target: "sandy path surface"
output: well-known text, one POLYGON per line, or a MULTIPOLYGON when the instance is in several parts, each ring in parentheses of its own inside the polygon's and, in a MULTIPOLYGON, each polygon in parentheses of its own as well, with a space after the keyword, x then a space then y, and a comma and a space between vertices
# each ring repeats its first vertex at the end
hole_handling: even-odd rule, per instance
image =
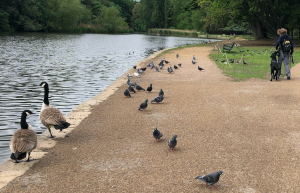
POLYGON ((147 68, 146 73, 140 78, 131 78, 145 89, 152 83, 153 87, 153 93, 140 92, 132 94, 132 98, 125 98, 123 92, 129 86, 123 85, 110 97, 98 105, 94 106, 91 114, 85 119, 65 139, 57 139, 57 145, 44 157, 22 176, 17 178, 6 186, 0 192, 127 192, 243 192, 247 193, 260 192, 298 192, 300 184, 300 114, 300 94, 299 90, 300 78, 300 65, 293 66, 291 80, 282 79, 278 81, 261 80, 255 79, 244 82, 234 82, 229 78, 223 75, 221 70, 208 58, 211 48, 205 47, 196 47, 170 51, 164 55, 145 62, 144 66, 153 61, 156 65, 164 56, 172 65, 182 63, 182 67, 176 70, 174 74, 167 74, 166 65, 163 71, 157 72, 153 69, 147 68), (215 186, 217 190, 207 187, 203 182, 195 180, 196 176, 214 172, 222 169, 224 174, 215 186), (139 105, 146 99, 152 100, 162 87, 165 93, 163 104, 149 104, 145 112, 138 111, 139 105), (178 135, 178 144, 175 151, 171 152, 168 147, 167 142, 174 134, 178 135), (162 141, 157 143, 152 136, 153 129, 156 125, 163 134, 162 141), (191 62, 193 54, 199 60, 195 66, 191 62), (203 67, 206 71, 199 72, 196 65, 203 67), (174 57, 178 52, 179 58, 174 57))

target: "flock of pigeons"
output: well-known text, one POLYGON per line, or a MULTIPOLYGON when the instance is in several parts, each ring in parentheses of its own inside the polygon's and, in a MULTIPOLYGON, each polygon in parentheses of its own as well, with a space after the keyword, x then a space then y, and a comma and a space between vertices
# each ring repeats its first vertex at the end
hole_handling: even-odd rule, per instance
MULTIPOLYGON (((33 113, 29 110, 25 110, 22 112, 20 126, 21 124, 21 129, 18 129, 13 135, 10 142, 10 146, 11 154, 10 158, 16 163, 21 163, 18 161, 27 157, 26 163, 33 160, 29 158, 32 150, 36 148, 37 144, 37 133, 33 130, 31 125, 26 122, 26 118, 33 113)), ((62 130, 67 128, 71 125, 66 120, 62 113, 56 108, 51 107, 50 104, 48 94, 49 96, 49 86, 47 82, 43 82, 39 85, 44 88, 44 98, 41 110, 39 117, 41 122, 48 130, 50 134, 49 138, 54 138, 51 132, 51 129, 62 130)), ((219 171, 202 176, 199 176, 195 178, 203 181, 212 186, 219 181, 220 174, 221 176, 223 171, 219 171)), ((130 86, 124 92, 125 97, 131 97, 130 92, 136 93, 135 89, 138 91, 147 91, 136 83, 132 83, 129 78, 128 79, 127 84, 130 86)), ((163 58, 162 61, 157 65, 160 67, 154 66, 153 62, 147 65, 147 67, 154 68, 159 72, 163 68, 164 64, 170 63, 163 58)), ((171 151, 174 151, 177 144, 177 135, 175 135, 168 141, 168 145, 171 151)), ((161 103, 164 98, 164 93, 162 89, 159 90, 159 96, 154 98, 151 102, 161 103)), ((157 142, 160 140, 163 135, 155 126, 153 133, 153 136, 157 142)), ((148 105, 148 98, 140 105, 139 109, 144 111, 148 105)), ((138 69, 134 76, 141 76, 138 74, 146 72, 146 67, 138 69)), ((167 70, 170 74, 174 72, 171 65, 167 70)), ((152 91, 152 85, 151 83, 147 89, 148 93, 152 91)), ((196 64, 196 58, 193 56, 192 64, 196 64)), ((179 69, 175 64, 173 69, 179 69)), ((198 66, 198 70, 205 70, 198 66)), ((181 68, 181 63, 177 65, 181 68)), ((176 58, 180 57, 177 53, 176 58)), ((127 74, 128 77, 131 77, 131 75, 127 74)), ((133 68, 136 69, 136 66, 133 68)))
MULTIPOLYGON (((136 93, 135 89, 138 91, 146 91, 151 92, 152 90, 152 84, 150 84, 148 88, 146 90, 136 83, 131 82, 130 79, 131 75, 127 73, 125 77, 128 77, 127 84, 130 86, 124 92, 124 96, 125 94, 126 98, 131 97, 131 96, 130 92, 135 93, 136 93)), ((203 181, 212 186, 212 188, 216 188, 212 185, 218 182, 220 177, 223 173, 222 171, 218 171, 218 172, 211 173, 207 175, 201 176, 194 178, 203 181)), ((159 66, 155 66, 153 62, 150 63, 146 66, 151 69, 155 68, 157 72, 161 72, 159 71, 164 68, 164 63, 167 64, 171 62, 169 62, 163 58, 158 65, 159 66)), ((168 145, 171 151, 174 151, 177 144, 177 135, 175 135, 168 141, 168 145)), ((159 141, 163 136, 162 132, 157 129, 157 127, 155 127, 153 132, 153 136, 158 143, 159 141)), ((164 93, 162 89, 160 89, 159 94, 159 96, 154 98, 151 102, 161 103, 163 101, 164 97, 164 93)), ((133 68, 138 71, 133 73, 135 77, 140 77, 140 74, 144 74, 147 68, 146 67, 142 68, 136 69, 138 67, 134 66, 133 67, 133 68)), ((143 110, 143 111, 147 108, 148 104, 148 99, 146 99, 142 104, 141 102, 139 109, 137 110, 143 110)), ((173 73, 174 71, 172 67, 173 66, 171 66, 167 68, 168 73, 173 73)), ((196 64, 196 58, 193 54, 192 64, 196 64)), ((178 65, 180 67, 183 65, 180 63, 177 65, 174 65, 174 70, 178 69, 178 65)), ((199 66, 198 65, 198 70, 200 71, 205 70, 199 66)), ((179 58, 179 55, 177 53, 176 58, 179 58)))

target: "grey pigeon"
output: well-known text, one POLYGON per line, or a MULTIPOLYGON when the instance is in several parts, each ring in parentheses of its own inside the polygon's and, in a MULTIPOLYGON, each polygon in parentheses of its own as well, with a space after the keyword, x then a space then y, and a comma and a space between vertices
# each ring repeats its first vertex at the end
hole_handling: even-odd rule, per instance
POLYGON ((159 96, 162 96, 160 95, 164 96, 164 93, 162 89, 159 91, 159 96))
POLYGON ((208 185, 208 184, 212 186, 212 189, 213 187, 215 190, 215 186, 214 188, 213 186, 213 185, 219 181, 220 175, 224 174, 223 173, 221 170, 220 171, 208 174, 209 175, 199 176, 194 179, 202 180, 200 181, 206 182, 206 185, 208 185))
POLYGON ((153 132, 153 136, 158 143, 159 141, 159 139, 163 136, 161 132, 158 130, 157 131, 157 127, 155 127, 153 132))
POLYGON ((157 72, 160 72, 158 67, 156 66, 155 68, 157 72))
POLYGON ((196 64, 196 62, 192 61, 192 64, 196 64))
POLYGON ((157 65, 161 66, 164 66, 163 61, 162 61, 157 65))
POLYGON ((130 93, 128 89, 127 88, 124 92, 124 95, 127 97, 125 98, 130 97, 131 97, 130 93))
POLYGON ((174 69, 178 69, 179 68, 175 65, 174 64, 174 69))
POLYGON ((177 53, 176 57, 178 58, 179 56, 177 53))
POLYGON ((170 73, 174 72, 173 71, 171 67, 168 67, 167 71, 170 73))
POLYGON ((148 103, 147 105, 148 99, 146 99, 145 102, 141 103, 141 104, 138 110, 143 110, 144 111, 147 107, 148 103))
POLYGON ((217 58, 214 60, 217 61, 219 59, 217 58))
POLYGON ((176 141, 177 135, 174 135, 173 138, 168 141, 168 144, 171 150, 172 152, 177 144, 177 139, 176 141))
POLYGON ((145 89, 144 89, 140 86, 138 84, 134 83, 135 88, 139 91, 141 90, 145 91, 145 89))
POLYGON ((151 69, 155 68, 154 67, 154 65, 151 65, 151 69))
POLYGON ((194 55, 193 56, 193 60, 197 60, 194 55))
POLYGON ((199 71, 203 70, 204 70, 204 69, 198 66, 198 70, 201 70, 199 71))
POLYGON ((152 103, 154 102, 158 103, 162 102, 164 97, 162 96, 164 95, 159 95, 159 96, 154 98, 151 102, 152 103))
POLYGON ((154 65, 153 62, 151 62, 146 66, 149 67, 152 65, 154 65))
POLYGON ((147 89, 148 92, 151 92, 152 90, 152 84, 150 84, 150 85, 147 89))
POLYGON ((163 66, 159 66, 161 70, 163 67, 163 66))
POLYGON ((144 71, 140 70, 139 68, 137 71, 139 74, 144 73, 144 71))
POLYGON ((182 64, 180 63, 177 65, 181 67, 182 64))
POLYGON ((137 92, 133 89, 135 88, 132 88, 130 85, 128 88, 128 90, 131 92, 135 93, 137 92))
POLYGON ((134 85, 128 78, 127 84, 130 86, 134 86, 134 85))
POLYGON ((147 68, 145 66, 144 68, 140 68, 140 70, 145 71, 146 71, 147 68))
POLYGON ((163 58, 162 61, 165 61, 165 58, 163 58))

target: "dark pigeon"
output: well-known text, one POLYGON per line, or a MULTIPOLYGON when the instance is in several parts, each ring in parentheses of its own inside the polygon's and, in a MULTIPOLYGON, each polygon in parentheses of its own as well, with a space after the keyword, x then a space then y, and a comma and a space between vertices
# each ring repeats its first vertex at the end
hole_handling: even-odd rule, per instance
POLYGON ((157 127, 155 127, 153 132, 153 136, 158 143, 159 141, 159 139, 163 136, 161 132, 158 130, 157 131, 157 127))
POLYGON ((174 70, 170 67, 167 68, 169 69, 167 69, 169 73, 172 73, 173 71, 174 70))
POLYGON ((153 65, 151 65, 151 69, 152 69, 156 66, 153 65))
POLYGON ((227 61, 225 60, 220 61, 223 63, 227 61))
POLYGON ((160 95, 164 96, 164 93, 162 89, 159 91, 159 96, 162 96, 160 95))
POLYGON ((172 152, 177 144, 177 139, 176 141, 177 135, 174 135, 173 138, 168 141, 168 144, 171 150, 172 152))
POLYGON ((128 78, 127 84, 130 86, 134 86, 134 85, 128 78))
POLYGON ((214 188, 216 187, 213 187, 213 185, 219 181, 220 175, 224 174, 223 173, 220 169, 220 171, 208 174, 209 175, 199 176, 194 179, 202 180, 200 181, 206 182, 207 186, 208 184, 212 186, 213 189, 214 188))
POLYGON ((176 57, 178 58, 179 56, 177 53, 176 57))
POLYGON ((161 66, 164 66, 163 61, 162 61, 157 65, 161 66))
POLYGON ((155 68, 157 72, 160 72, 158 67, 156 66, 155 68))
POLYGON ((192 61, 192 64, 196 64, 196 62, 192 61))
POLYGON ((124 92, 124 95, 127 97, 131 97, 130 93, 128 89, 127 88, 124 92))
POLYGON ((163 101, 163 95, 159 95, 159 96, 154 98, 151 102, 152 104, 154 102, 159 103, 163 101))
POLYGON ((198 70, 203 71, 201 70, 205 70, 204 69, 198 66, 198 70))
POLYGON ((150 84, 150 85, 147 89, 148 92, 151 92, 152 90, 152 84, 150 84))
POLYGON ((180 68, 182 64, 180 63, 178 65, 180 68))
POLYGON ((133 69, 136 69, 136 66, 133 66, 133 69))
POLYGON ((166 64, 171 63, 165 60, 165 61, 166 64))
POLYGON ((146 99, 145 102, 141 103, 140 108, 139 106, 139 110, 143 110, 144 111, 147 107, 148 103, 147 105, 148 99, 146 99))
POLYGON ((144 89, 140 86, 135 83, 134 84, 135 88, 139 91, 141 90, 145 91, 145 89, 144 89))
POLYGON ((230 59, 232 60, 229 60, 229 63, 234 63, 234 59, 230 59))
POLYGON ((128 89, 130 92, 136 93, 136 92, 133 87, 129 86, 128 89))
POLYGON ((243 64, 246 65, 248 63, 244 62, 244 61, 243 59, 243 64))
POLYGON ((140 68, 140 70, 145 71, 146 69, 146 67, 142 68, 140 68))
POLYGON ((175 65, 174 64, 174 69, 178 69, 179 68, 175 65))
POLYGON ((154 65, 153 62, 151 62, 146 66, 149 67, 152 65, 154 65))

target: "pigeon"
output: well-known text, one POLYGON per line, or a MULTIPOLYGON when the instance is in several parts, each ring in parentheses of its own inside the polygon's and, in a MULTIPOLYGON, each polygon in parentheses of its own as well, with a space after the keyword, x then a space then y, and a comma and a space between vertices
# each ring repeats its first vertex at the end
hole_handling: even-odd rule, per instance
POLYGON ((128 89, 127 88, 124 92, 124 95, 127 97, 125 98, 130 97, 131 97, 130 93, 128 89))
POLYGON ((169 73, 172 73, 173 71, 174 70, 170 67, 167 68, 169 69, 167 69, 169 73))
POLYGON ((159 96, 154 98, 151 102, 152 104, 154 102, 159 103, 163 101, 163 95, 159 95, 159 96))
POLYGON ((157 65, 161 66, 164 66, 163 61, 162 61, 157 65))
POLYGON ((180 63, 178 65, 180 68, 182 64, 180 63))
POLYGON ((176 141, 177 135, 174 135, 173 138, 168 141, 168 144, 171 150, 172 152, 177 144, 177 139, 176 141))
POLYGON ((147 89, 148 92, 151 92, 152 90, 152 84, 150 84, 150 85, 147 89))
POLYGON ((161 132, 158 130, 157 131, 157 127, 155 127, 153 132, 153 136, 158 143, 159 141, 159 139, 163 136, 161 132))
POLYGON ((198 70, 203 71, 201 70, 205 70, 204 69, 198 66, 198 70))
POLYGON ((178 58, 179 56, 177 53, 176 57, 178 58))
POLYGON ((160 72, 158 67, 156 66, 155 68, 157 72, 160 72))
POLYGON ((248 63, 244 62, 244 61, 243 59, 243 64, 246 65, 248 63))
POLYGON ((151 62, 146 66, 149 67, 152 65, 154 65, 153 62, 151 62))
POLYGON ((164 59, 163 57, 162 62, 165 61, 165 57, 164 59))
POLYGON ((136 66, 133 66, 133 69, 136 69, 136 66))
POLYGON ((233 56, 235 55, 234 53, 233 56))
POLYGON ((144 89, 140 86, 138 84, 134 83, 135 88, 139 91, 141 90, 145 91, 145 89, 144 89))
POLYGON ((162 67, 164 66, 159 66, 160 69, 164 68, 162 67))
POLYGON ((192 64, 196 64, 196 62, 192 61, 192 64))
POLYGON ((193 56, 193 60, 197 60, 194 55, 193 56))
POLYGON ((214 60, 217 61, 219 59, 217 58, 214 60))
POLYGON ((223 63, 227 61, 225 60, 220 61, 223 63))
POLYGON ((215 187, 213 187, 213 184, 217 183, 219 180, 221 174, 222 176, 223 172, 220 169, 220 171, 208 174, 209 175, 199 176, 194 179, 202 180, 200 181, 206 182, 207 186, 208 184, 211 185, 215 190, 215 187))
POLYGON ((229 59, 229 63, 234 63, 234 59, 230 60, 229 59))
POLYGON ((174 69, 178 69, 179 68, 175 65, 174 64, 174 69))
POLYGON ((126 77, 132 77, 132 74, 131 76, 128 72, 126 75, 126 77))
POLYGON ((134 86, 134 84, 129 80, 131 79, 128 79, 127 84, 130 86, 134 86))
POLYGON ((165 60, 165 61, 166 64, 171 63, 165 60))
POLYGON ((164 96, 164 93, 162 89, 159 91, 159 96, 162 96, 160 95, 164 96))
POLYGON ((133 87, 129 86, 128 89, 130 92, 136 93, 136 92, 133 87))
POLYGON ((146 99, 145 102, 141 103, 141 104, 138 110, 143 110, 144 111, 147 107, 148 103, 147 105, 148 99, 146 99))
POLYGON ((134 72, 134 76, 139 77, 141 76, 136 72, 134 72))
POLYGON ((250 55, 253 55, 251 52, 250 55))
POLYGON ((140 73, 144 73, 144 71, 143 71, 139 69, 138 68, 137 73, 142 74, 140 73))
POLYGON ((145 71, 146 69, 146 67, 142 68, 140 68, 140 70, 145 71))

